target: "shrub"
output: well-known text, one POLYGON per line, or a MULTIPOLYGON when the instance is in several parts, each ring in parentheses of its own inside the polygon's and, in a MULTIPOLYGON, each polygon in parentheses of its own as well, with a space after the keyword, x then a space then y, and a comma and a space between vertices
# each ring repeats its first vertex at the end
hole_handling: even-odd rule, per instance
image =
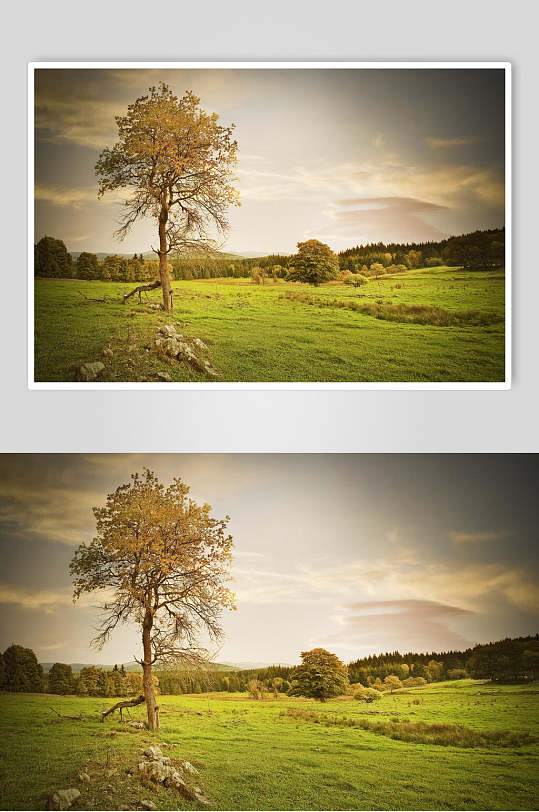
POLYGON ((397 676, 393 675, 389 675, 384 678, 384 684, 386 687, 386 689, 393 693, 393 691, 402 688, 402 682, 397 676))
POLYGON ((369 281, 368 278, 361 274, 357 273, 353 274, 351 272, 347 278, 343 280, 345 284, 351 285, 355 287, 358 287, 365 284, 369 281))
POLYGON ((405 687, 419 687, 428 684, 426 679, 423 677, 410 677, 402 681, 402 685, 405 687))
POLYGON ((374 688, 368 688, 362 687, 357 689, 354 693, 354 699, 360 701, 364 702, 369 703, 380 700, 382 697, 382 693, 374 688))
POLYGON ((266 687, 263 682, 257 679, 251 679, 248 683, 247 689, 249 694, 252 698, 257 700, 265 698, 266 687))
POLYGON ((466 678, 467 674, 466 670, 461 668, 456 668, 452 669, 448 669, 447 674, 448 679, 453 680, 461 679, 466 678))

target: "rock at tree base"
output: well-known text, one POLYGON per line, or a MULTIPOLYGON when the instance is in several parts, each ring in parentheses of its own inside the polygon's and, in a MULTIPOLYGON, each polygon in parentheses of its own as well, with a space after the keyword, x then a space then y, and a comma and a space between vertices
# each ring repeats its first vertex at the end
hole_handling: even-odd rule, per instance
POLYGON ((56 810, 66 810, 79 798, 81 794, 79 790, 75 788, 71 788, 67 789, 56 790, 51 797, 49 803, 49 809, 56 810))
POLYGON ((208 360, 198 358, 196 354, 195 350, 207 350, 207 345, 200 339, 196 337, 187 336, 177 333, 176 328, 171 323, 160 328, 155 343, 156 348, 167 355, 190 365, 196 370, 207 374, 213 377, 218 377, 219 373, 215 369, 208 360))
POLYGON ((187 785, 178 771, 173 767, 160 761, 145 761, 138 764, 140 772, 147 778, 157 783, 165 784, 166 786, 173 787, 187 794, 189 791, 187 785))
POLYGON ((101 373, 105 368, 104 364, 101 362, 89 362, 84 364, 79 368, 78 373, 79 380, 83 382, 90 382, 96 379, 101 373))
POLYGON ((141 803, 142 808, 146 810, 150 810, 150 811, 154 812, 159 809, 158 808, 152 801, 146 800, 142 800, 141 803))
POLYGON ((170 338, 180 337, 177 332, 175 326, 171 324, 168 324, 163 326, 159 329, 159 333, 164 336, 170 338))
POLYGON ((167 382, 172 382, 172 380, 171 376, 167 373, 161 372, 157 372, 157 377, 161 380, 167 382))
POLYGON ((210 799, 205 795, 199 787, 194 787, 192 793, 192 797, 200 803, 204 805, 210 805, 211 803, 210 799))
POLYGON ((195 775, 199 774, 199 771, 189 762, 185 761, 181 763, 181 766, 184 771, 189 773, 195 775))
POLYGON ((163 756, 161 749, 156 745, 151 745, 144 749, 143 754, 148 758, 152 760, 160 760, 163 756))

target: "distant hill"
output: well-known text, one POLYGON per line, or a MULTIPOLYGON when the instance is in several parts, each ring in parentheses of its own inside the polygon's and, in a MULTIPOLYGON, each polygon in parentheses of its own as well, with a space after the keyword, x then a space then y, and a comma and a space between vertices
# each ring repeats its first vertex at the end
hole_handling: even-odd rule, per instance
MULTIPOLYGON (((70 663, 73 672, 76 673, 80 672, 82 668, 94 666, 106 670, 113 670, 114 665, 94 663, 70 663)), ((135 662, 128 663, 123 663, 126 672, 142 672, 141 666, 135 662)), ((48 673, 54 663, 50 662, 45 663, 41 663, 45 673, 48 673)), ((122 664, 118 663, 118 668, 120 668, 122 664)))
POLYGON ((294 667, 294 666, 288 663, 272 663, 250 662, 247 661, 243 662, 238 662, 229 664, 223 667, 238 670, 249 670, 262 669, 267 668, 271 666, 294 667))
MULTIPOLYGON (((198 259, 202 257, 207 258, 217 258, 223 260, 233 260, 244 259, 248 254, 243 255, 232 253, 216 251, 218 252, 206 252, 198 254, 194 253, 188 256, 193 259, 198 259)), ((90 252, 95 254, 99 262, 103 261, 106 256, 114 255, 123 258, 129 259, 134 256, 134 252, 126 253, 112 250, 107 252, 90 252)), ((146 261, 155 260, 159 259, 153 251, 143 252, 143 259, 146 261)), ((70 251, 73 261, 76 261, 82 252, 80 251, 70 251)), ((253 253, 252 256, 260 256, 253 253)), ((138 257, 140 252, 136 252, 138 257)))
MULTIPOLYGON (((204 665, 204 670, 225 671, 229 671, 240 670, 241 668, 264 667, 262 666, 253 666, 248 664, 244 665, 236 665, 210 662, 204 665)), ((84 668, 94 666, 107 671, 113 670, 113 664, 87 663, 70 663, 73 673, 79 673, 84 668)), ((125 671, 130 672, 138 673, 142 672, 142 667, 136 662, 129 662, 123 664, 125 671)), ((52 662, 42 662, 41 664, 45 673, 48 673, 54 663, 52 662)), ((118 663, 118 669, 122 664, 118 663)))

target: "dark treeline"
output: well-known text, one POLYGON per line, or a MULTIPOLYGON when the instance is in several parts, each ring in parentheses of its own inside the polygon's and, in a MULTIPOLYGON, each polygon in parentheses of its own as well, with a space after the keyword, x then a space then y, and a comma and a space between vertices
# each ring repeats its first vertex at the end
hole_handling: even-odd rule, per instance
MULTIPOLYGON (((483 644, 461 651, 418 653, 410 652, 402 654, 397 651, 365 657, 348 663, 349 683, 382 689, 385 678, 395 677, 406 687, 444 680, 468 677, 506 683, 518 683, 539 679, 539 635, 535 635, 483 644)), ((108 672, 96 666, 83 667, 79 673, 73 673, 70 665, 56 662, 46 675, 33 650, 12 644, 0 657, 0 690, 12 692, 46 692, 54 694, 71 694, 108 697, 138 695, 143 687, 141 673, 125 672, 123 665, 108 672)), ((155 683, 161 694, 196 694, 210 692, 246 692, 254 682, 268 690, 286 693, 291 689, 294 667, 275 665, 264 668, 245 670, 162 669, 156 672, 155 683)))
POLYGON ((284 693, 290 688, 290 677, 293 667, 276 665, 258 669, 227 671, 183 670, 168 669, 158 672, 160 689, 163 694, 201 693, 213 691, 240 692, 248 691, 249 681, 255 680, 262 682, 268 690, 273 690, 275 680, 279 681, 280 688, 284 693))
POLYGON ((44 692, 54 694, 76 694, 82 696, 125 696, 138 693, 142 690, 142 675, 138 673, 126 673, 123 665, 107 671, 95 666, 83 667, 79 673, 74 673, 70 664, 54 663, 47 674, 31 649, 12 644, 0 657, 0 690, 12 692, 44 692))
POLYGON ((403 266, 407 268, 424 267, 441 265, 458 266, 471 270, 487 270, 503 267, 505 262, 505 228, 500 229, 480 230, 468 234, 450 237, 437 242, 433 241, 418 243, 377 243, 357 246, 340 252, 339 257, 340 268, 356 272, 364 273, 374 264, 403 266))
MULTIPOLYGON (((445 265, 474 270, 486 270, 504 267, 505 229, 494 229, 451 237, 438 242, 412 243, 408 244, 384 243, 361 245, 339 252, 338 257, 340 270, 371 276, 386 273, 398 273, 414 268, 445 265)), ((144 260, 142 253, 129 258, 111 254, 100 261, 95 253, 83 252, 74 260, 62 240, 45 236, 34 247, 34 273, 38 277, 131 282, 150 281, 158 277, 158 260, 144 260)), ((256 282, 261 278, 286 279, 293 257, 279 254, 253 258, 245 258, 211 252, 206 254, 193 254, 180 257, 170 257, 170 272, 175 280, 188 280, 222 278, 253 278, 256 282)))
POLYGON ((387 676, 394 675, 402 679, 422 677, 428 682, 465 677, 491 679, 495 681, 516 682, 539 679, 539 635, 505 640, 478 646, 461 651, 399 654, 399 651, 377 655, 373 655, 353 661, 349 665, 349 678, 352 683, 358 682, 370 687, 377 679, 382 680, 387 676))

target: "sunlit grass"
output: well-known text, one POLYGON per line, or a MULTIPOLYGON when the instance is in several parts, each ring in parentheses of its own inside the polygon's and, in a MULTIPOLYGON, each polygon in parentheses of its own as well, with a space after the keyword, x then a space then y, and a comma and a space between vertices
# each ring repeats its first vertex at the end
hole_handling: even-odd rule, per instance
POLYGON ((221 375, 216 381, 370 382, 375 381, 504 381, 504 274, 466 273, 447 268, 416 271, 372 281, 357 290, 344 285, 310 286, 282 282, 257 286, 242 280, 206 280, 174 283, 175 309, 170 315, 150 309, 147 304, 160 302, 160 290, 152 291, 140 305, 133 298, 124 306, 120 299, 130 286, 123 283, 87 282, 72 280, 36 280, 35 368, 37 381, 74 381, 76 367, 87 361, 101 360, 106 365, 101 381, 157 381, 159 372, 168 374, 173 381, 204 381, 210 379, 183 364, 160 359, 152 348, 158 326, 172 322, 182 332, 202 338, 209 348, 209 358, 221 375), (320 308, 297 299, 298 294, 337 304, 320 308), (83 299, 81 293, 88 297, 112 297, 112 302, 93 302, 83 299), (441 314, 450 327, 433 324, 432 314, 441 314), (104 346, 113 348, 113 358, 102 357, 104 346), (416 319, 427 323, 409 323, 414 310, 416 319), (387 321, 383 315, 400 317, 397 321, 387 321))
MULTIPOLYGON (((165 752, 173 758, 187 759, 200 768, 200 781, 215 809, 537 809, 536 770, 539 745, 530 741, 539 732, 539 685, 498 686, 465 680, 384 696, 375 708, 345 697, 324 703, 284 696, 256 701, 239 694, 215 694, 159 697, 162 728, 154 740, 171 745, 165 752), (446 732, 460 726, 468 731, 467 747, 460 740, 432 743, 394 738, 364 725, 307 723, 301 716, 313 713, 368 722, 374 726, 446 732), (514 738, 496 741, 501 729, 514 738)), ((3 730, 0 739, 2 809, 44 809, 46 794, 56 788, 78 786, 82 793, 80 809, 137 809, 142 799, 152 798, 160 809, 190 809, 195 805, 169 790, 145 787, 127 772, 138 763, 140 746, 152 739, 152 734, 122 725, 116 717, 101 725, 98 715, 111 699, 18 695, 0 695, 3 730), (58 719, 49 706, 67 715, 85 714, 81 720, 58 719), (82 768, 92 776, 91 785, 82 785, 76 778, 82 768)), ((145 718, 142 706, 132 711, 132 718, 145 718)))

